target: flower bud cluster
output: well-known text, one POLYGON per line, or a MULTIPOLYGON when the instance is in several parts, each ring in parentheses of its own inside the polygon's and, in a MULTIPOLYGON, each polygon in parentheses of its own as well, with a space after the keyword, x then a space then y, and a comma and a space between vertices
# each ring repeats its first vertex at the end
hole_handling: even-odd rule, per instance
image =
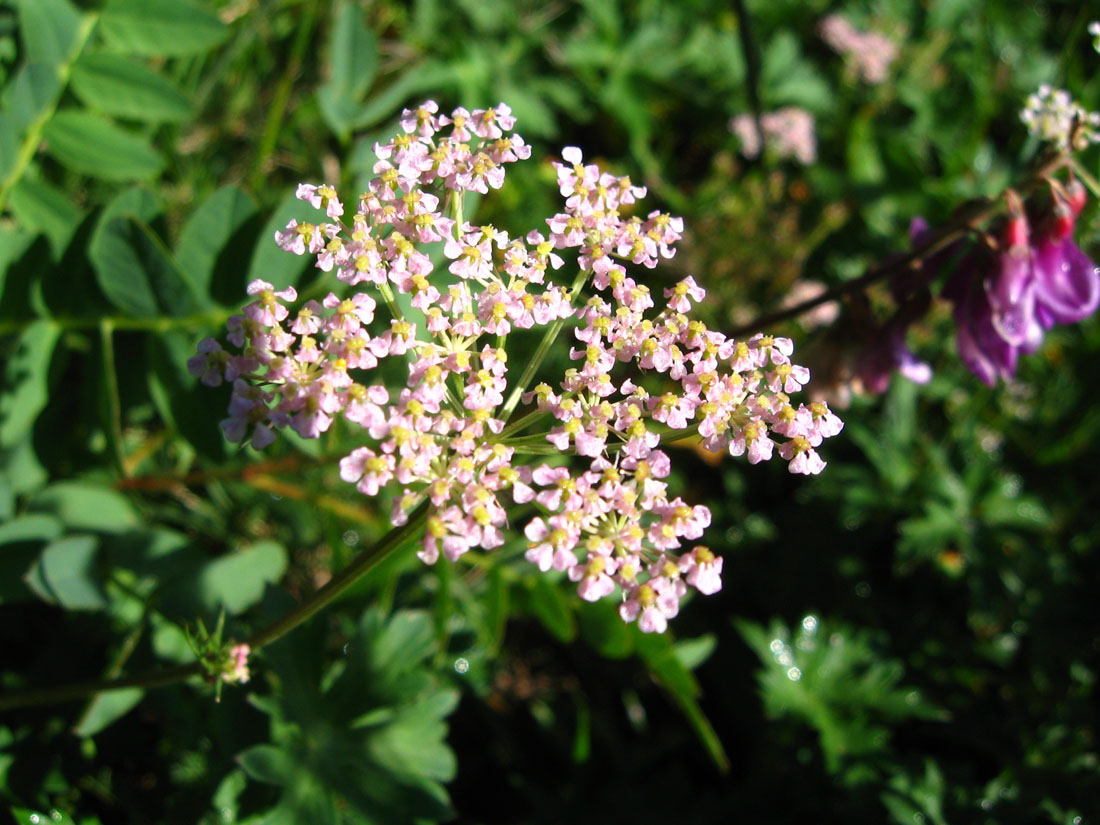
MULTIPOLYGON (((759 123, 765 144, 779 158, 793 157, 802 164, 810 164, 815 161, 817 148, 814 118, 809 112, 801 108, 793 106, 762 114, 759 123)), ((740 140, 742 153, 749 158, 756 158, 761 152, 761 141, 756 122, 750 114, 740 114, 731 119, 729 128, 740 140)))
POLYGON ((877 85, 888 79, 891 64, 896 60, 898 52, 896 45, 886 36, 875 31, 863 32, 857 29, 846 19, 839 15, 830 15, 819 22, 818 31, 823 40, 837 53, 843 56, 856 75, 864 82, 871 85, 877 85))
POLYGON ((565 208, 547 220, 547 233, 532 231, 522 238, 462 220, 462 194, 502 186, 505 165, 530 156, 507 106, 441 115, 432 101, 404 113, 401 135, 376 148, 375 176, 349 216, 333 187, 302 184, 297 195, 325 212, 329 220, 316 225, 292 221, 275 239, 288 252, 315 257, 317 267, 357 290, 308 301, 292 312, 297 293, 258 280, 248 287, 254 301, 229 322, 230 353, 213 339, 204 340, 188 367, 206 383, 233 382, 233 394, 224 429, 229 438, 265 447, 280 426, 316 438, 339 416, 362 428, 364 442, 340 462, 340 477, 371 497, 392 483, 400 488, 390 519, 398 526, 425 500, 429 504, 419 556, 428 563, 502 545, 511 503, 539 511, 526 525, 527 558, 541 569, 565 571, 588 601, 621 593, 621 616, 648 631, 663 631, 689 587, 708 594, 719 590, 722 561, 701 545, 682 553, 682 543, 701 538, 711 512, 668 493, 669 457, 661 442, 698 433, 707 447, 762 462, 778 452, 794 473, 815 474, 825 466, 815 449, 843 426, 824 404, 794 405, 790 397, 809 380, 808 370, 791 363, 792 342, 759 334, 743 342, 728 339, 687 314, 705 293, 690 277, 664 290, 661 305, 630 273, 672 256, 683 221, 655 210, 642 219, 633 213, 645 189, 586 164, 579 149, 568 146, 556 166, 565 208), (508 351, 512 331, 543 327, 549 344, 567 319, 574 323, 573 367, 553 386, 544 382, 522 395, 546 347, 532 359, 508 351), (520 463, 521 456, 554 452, 581 456, 586 468, 520 463), (406 380, 400 390, 384 385, 376 368, 388 357, 404 361, 406 380), (566 250, 575 250, 577 274, 571 289, 551 283, 566 250), (521 396, 532 408, 517 424, 505 427, 521 396), (435 245, 448 270, 440 274, 428 250, 435 245), (540 422, 551 422, 550 432, 519 435, 540 422), (414 312, 403 314, 396 294, 406 296, 414 312), (592 297, 577 301, 586 283, 592 297))
POLYGON ((1069 92, 1043 84, 1036 92, 1027 98, 1025 107, 1020 115, 1030 134, 1054 144, 1060 149, 1082 150, 1092 143, 1100 142, 1100 113, 1088 111, 1073 100, 1069 92))

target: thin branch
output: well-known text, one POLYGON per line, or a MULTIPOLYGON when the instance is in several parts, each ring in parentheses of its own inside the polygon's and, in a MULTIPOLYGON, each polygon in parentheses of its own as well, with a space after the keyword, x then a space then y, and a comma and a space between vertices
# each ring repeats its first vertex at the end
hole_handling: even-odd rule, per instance
MULTIPOLYGON (((812 298, 792 306, 763 315, 751 322, 734 328, 727 333, 733 338, 758 332, 765 328, 801 315, 821 305, 863 290, 872 284, 902 270, 915 266, 971 232, 974 227, 991 219, 1002 210, 1002 198, 968 205, 963 208, 947 223, 933 231, 930 238, 908 253, 894 258, 868 270, 863 276, 832 288, 812 298)), ((1072 165, 1072 159, 1065 154, 1057 154, 1039 167, 1019 190, 1026 193, 1034 189, 1045 179, 1065 166, 1072 165)))
POLYGON ((749 15, 743 0, 733 0, 734 10, 738 20, 739 35, 746 67, 746 89, 749 101, 753 124, 757 134, 757 139, 760 150, 753 163, 764 157, 764 152, 766 139, 762 125, 762 106, 759 93, 760 79, 760 57, 756 42, 753 36, 749 15))

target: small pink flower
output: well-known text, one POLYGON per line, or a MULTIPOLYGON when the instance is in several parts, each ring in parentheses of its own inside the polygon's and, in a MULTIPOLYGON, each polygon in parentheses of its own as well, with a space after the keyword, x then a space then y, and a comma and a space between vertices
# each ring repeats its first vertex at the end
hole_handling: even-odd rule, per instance
POLYGON ((684 573, 687 583, 705 595, 711 595, 718 592, 721 588, 721 575, 724 558, 715 556, 709 549, 703 546, 697 546, 690 552, 682 556, 679 561, 680 569, 684 573))

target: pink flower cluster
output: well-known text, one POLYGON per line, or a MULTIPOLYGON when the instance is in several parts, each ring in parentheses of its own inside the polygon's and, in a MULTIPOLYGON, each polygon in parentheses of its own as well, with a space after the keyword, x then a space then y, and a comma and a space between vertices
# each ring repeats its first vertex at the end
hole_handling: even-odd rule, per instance
MULTIPOLYGON (((814 118, 809 112, 798 107, 785 107, 775 111, 762 114, 760 118, 760 127, 765 145, 779 158, 792 157, 804 165, 815 162, 817 149, 814 118)), ((739 139, 742 152, 748 158, 756 158, 761 153, 761 140, 754 118, 746 113, 731 118, 729 128, 739 139)))
POLYGON ((856 75, 867 84, 875 85, 883 82, 888 78, 890 67, 897 57, 898 52, 895 44, 885 35, 873 31, 861 32, 840 15, 830 15, 820 22, 818 30, 822 38, 834 51, 843 56, 856 75))
POLYGON ((564 209, 547 220, 547 233, 532 231, 521 239, 462 219, 462 194, 502 186, 505 164, 530 156, 507 106, 441 115, 432 101, 403 114, 403 133, 376 148, 375 176, 349 216, 332 187, 302 184, 297 195, 325 212, 330 222, 289 224, 275 239, 284 250, 316 257, 316 266, 352 287, 369 283, 391 317, 378 318, 379 300, 357 289, 306 302, 292 315, 296 292, 256 280, 248 289, 255 300, 228 322, 232 354, 213 339, 204 340, 188 367, 206 383, 233 382, 233 395, 223 428, 229 438, 264 447, 279 427, 289 426, 305 437, 319 437, 338 415, 362 427, 364 443, 339 462, 341 477, 372 497, 392 483, 400 488, 390 519, 398 526, 426 499, 429 508, 419 554, 426 563, 504 544, 510 503, 539 511, 526 525, 527 558, 542 570, 563 570, 591 602, 621 591, 620 615, 646 632, 663 631, 689 587, 708 595, 720 589, 722 561, 701 545, 681 553, 682 543, 702 537, 711 513, 667 493, 671 464, 661 442, 698 434, 708 448, 763 461, 779 452, 794 473, 817 474, 825 465, 815 449, 843 426, 824 404, 793 405, 790 396, 809 380, 808 371, 790 361, 792 342, 761 335, 734 342, 687 314, 705 293, 690 277, 664 290, 661 307, 627 267, 650 269, 673 254, 683 221, 655 210, 642 218, 633 213, 645 189, 584 163, 580 149, 568 146, 556 168, 564 209), (572 367, 555 386, 543 382, 524 394, 547 348, 567 320, 575 325, 572 367), (509 334, 544 327, 544 344, 533 357, 508 352, 509 334), (405 361, 407 379, 399 390, 383 385, 375 369, 387 357, 405 361), (579 472, 559 463, 522 464, 520 457, 554 452, 581 456, 586 464, 579 472), (577 274, 570 289, 550 282, 566 250, 575 250, 577 274), (447 273, 438 273, 428 250, 433 244, 447 262, 447 273), (506 425, 522 398, 531 408, 517 423, 506 425), (414 312, 404 315, 394 293, 407 296, 414 312), (545 421, 551 430, 522 435, 545 421), (588 300, 577 300, 585 285, 592 288, 588 300))

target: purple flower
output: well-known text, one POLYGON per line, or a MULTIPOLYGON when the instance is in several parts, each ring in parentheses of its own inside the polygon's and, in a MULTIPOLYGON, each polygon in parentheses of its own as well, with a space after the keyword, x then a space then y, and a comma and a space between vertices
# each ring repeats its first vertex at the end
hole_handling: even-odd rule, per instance
POLYGON ((1035 250, 1036 292, 1037 313, 1040 322, 1047 329, 1055 323, 1075 323, 1093 314, 1100 305, 1100 271, 1069 237, 1059 241, 1044 239, 1035 250))
POLYGON ((990 271, 996 263, 980 250, 970 253, 960 264, 958 270, 944 289, 944 295, 954 302, 958 354, 966 367, 990 387, 1000 378, 1010 378, 1014 375, 1020 347, 1010 344, 1001 336, 993 322, 993 310, 989 302, 989 291, 982 286, 988 278, 975 277, 976 272, 990 271))
POLYGON ((1035 301, 1035 278, 1032 249, 1029 244, 1029 229, 1027 220, 1021 211, 1011 215, 1005 231, 1005 247, 999 255, 996 264, 983 280, 991 312, 990 319, 997 332, 1005 342, 1014 347, 1020 347, 1030 340, 1037 342, 1036 336, 1035 301))

